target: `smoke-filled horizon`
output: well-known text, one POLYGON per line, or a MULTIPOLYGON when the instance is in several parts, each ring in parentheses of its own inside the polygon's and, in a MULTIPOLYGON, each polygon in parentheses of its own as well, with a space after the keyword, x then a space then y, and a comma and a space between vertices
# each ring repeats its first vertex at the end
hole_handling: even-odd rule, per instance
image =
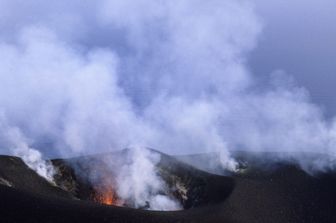
MULTIPOLYGON (((206 152, 220 152, 224 167, 233 169, 235 164, 230 157, 230 151, 238 150, 289 152, 314 152, 335 155, 335 124, 326 120, 319 107, 310 101, 309 94, 303 87, 296 86, 294 81, 282 71, 274 71, 270 76, 270 84, 261 88, 257 81, 257 74, 251 72, 247 65, 247 55, 255 48, 262 33, 262 24, 251 3, 245 1, 229 0, 193 1, 189 0, 175 1, 146 0, 136 1, 116 1, 112 0, 88 1, 59 1, 52 3, 39 0, 31 1, 0 0, 0 92, 0 153, 17 155, 32 149, 47 155, 71 156, 119 150, 133 145, 153 148, 171 154, 180 154, 206 152), (14 132, 17 137, 9 136, 8 132, 14 132)), ((332 162, 319 164, 318 168, 329 168, 332 162)))

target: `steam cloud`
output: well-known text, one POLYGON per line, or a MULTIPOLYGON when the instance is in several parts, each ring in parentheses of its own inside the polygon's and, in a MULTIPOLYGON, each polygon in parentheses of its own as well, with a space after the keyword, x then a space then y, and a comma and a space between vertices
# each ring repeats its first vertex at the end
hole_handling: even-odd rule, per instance
POLYGON ((129 151, 127 162, 122 165, 120 172, 117 176, 117 193, 122 200, 133 202, 132 207, 159 210, 178 210, 182 208, 177 201, 170 197, 164 194, 168 189, 164 182, 156 172, 155 165, 160 161, 160 154, 152 153, 150 150, 139 147, 136 147, 129 151))
MULTIPOLYGON (((26 157, 25 161, 34 169, 42 168, 40 175, 49 177, 48 167, 43 164, 40 153, 68 156, 117 150, 136 144, 153 148, 172 154, 220 151, 223 168, 236 169, 236 163, 230 156, 230 151, 240 149, 259 151, 297 152, 308 151, 334 155, 336 129, 335 124, 324 119, 321 109, 310 102, 309 95, 305 89, 297 86, 282 72, 278 71, 271 75, 270 84, 260 89, 255 77, 248 69, 246 56, 256 45, 262 26, 250 3, 239 0, 213 0, 209 1, 193 0, 163 1, 159 0, 119 1, 112 0, 47 2, 40 0, 32 1, 0 0, 0 90, 0 108, 3 116, 0 121, 1 153, 11 153, 26 157)), ((315 166, 320 170, 331 168, 333 164, 332 160, 319 160, 315 166)), ((298 156, 290 156, 300 163, 306 163, 298 156)), ((136 193, 137 188, 127 188, 135 193, 135 197, 144 195, 136 193)), ((156 177, 152 177, 153 186, 160 182, 156 177)), ((138 157, 148 160, 147 154, 138 157)))
POLYGON ((23 137, 19 128, 13 127, 8 126, 3 116, 2 117, 0 113, 0 129, 4 132, 0 136, 0 141, 2 146, 11 150, 17 156, 21 157, 22 159, 28 166, 50 182, 53 182, 54 170, 53 166, 49 162, 42 159, 42 154, 37 150, 31 147, 27 144, 28 140, 23 137))

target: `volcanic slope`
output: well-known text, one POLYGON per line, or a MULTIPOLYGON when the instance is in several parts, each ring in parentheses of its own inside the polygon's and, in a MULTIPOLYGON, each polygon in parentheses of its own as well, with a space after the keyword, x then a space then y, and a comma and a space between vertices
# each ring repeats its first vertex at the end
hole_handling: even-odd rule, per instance
MULTIPOLYGON (((187 190, 183 199, 177 196, 186 210, 168 212, 144 210, 104 205, 90 201, 89 197, 92 187, 73 169, 74 165, 85 167, 90 162, 100 162, 106 155, 90 156, 67 160, 53 160, 54 165, 62 172, 58 177, 58 182, 56 186, 44 180, 27 167, 18 157, 0 156, 0 222, 109 222, 138 223, 181 222, 219 223, 223 222, 234 223, 244 222, 248 223, 293 222, 336 222, 336 175, 331 173, 314 176, 307 174, 295 165, 283 163, 278 163, 270 170, 265 171, 261 166, 250 161, 245 163, 242 156, 241 161, 245 166, 241 171, 226 177, 208 173, 197 169, 171 156, 161 154, 161 161, 157 166, 159 174, 173 187, 177 183, 182 183, 187 190)), ((123 156, 124 151, 109 156, 123 156)), ((201 159, 199 155, 193 157, 194 160, 201 159)))

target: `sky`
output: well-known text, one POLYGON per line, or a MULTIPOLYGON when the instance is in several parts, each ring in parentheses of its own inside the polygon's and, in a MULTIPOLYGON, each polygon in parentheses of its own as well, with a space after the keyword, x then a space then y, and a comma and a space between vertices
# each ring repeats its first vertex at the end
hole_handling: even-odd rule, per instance
POLYGON ((263 21, 264 27, 263 34, 260 36, 257 48, 251 54, 249 58, 249 63, 255 73, 261 78, 267 78, 273 70, 280 69, 294 77, 298 84, 308 89, 313 101, 323 107, 325 114, 329 117, 336 115, 336 101, 334 95, 336 83, 336 64, 335 60, 336 56, 336 1, 330 0, 313 1, 297 0, 290 1, 276 0, 252 0, 256 5, 256 11, 263 21))

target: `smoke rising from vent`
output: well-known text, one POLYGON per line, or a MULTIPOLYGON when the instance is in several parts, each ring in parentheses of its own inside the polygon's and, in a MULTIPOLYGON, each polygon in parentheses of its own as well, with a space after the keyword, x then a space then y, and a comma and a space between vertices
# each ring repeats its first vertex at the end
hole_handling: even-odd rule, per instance
POLYGON ((29 147, 27 143, 29 140, 24 137, 21 132, 18 128, 7 125, 6 121, 0 112, 0 129, 4 132, 0 136, 0 140, 2 147, 10 150, 14 155, 22 158, 22 159, 27 165, 41 176, 48 180, 49 182, 53 183, 53 177, 55 173, 53 166, 49 162, 42 159, 42 154, 37 150, 33 148, 29 147))
MULTIPOLYGON (((280 152, 301 152, 305 151, 334 154, 336 128, 334 123, 325 120, 319 107, 311 103, 308 91, 292 83, 282 72, 275 72, 270 79, 272 84, 259 90, 254 74, 250 74, 245 56, 255 47, 263 26, 249 2, 232 0, 192 1, 156 1, 152 0, 130 1, 60 1, 53 3, 41 1, 18 1, 0 0, 0 26, 3 31, 0 35, 0 107, 8 127, 0 127, 2 153, 13 153, 24 157, 32 151, 40 160, 40 154, 68 156, 97 153, 121 149, 135 144, 153 148, 172 154, 178 154, 220 151, 220 160, 225 168, 234 169, 237 165, 230 155, 231 150, 275 151, 280 152), (16 153, 16 148, 8 147, 8 128, 15 128, 21 137, 16 142, 24 153, 16 153)), ((322 169, 330 167, 331 163, 322 161, 315 167, 322 169)), ((301 161, 298 155, 295 159, 301 161)))
POLYGON ((155 166, 160 160, 160 155, 152 152, 150 150, 139 147, 135 147, 130 150, 126 161, 121 167, 116 179, 117 185, 117 193, 121 199, 127 202, 132 202, 129 206, 154 210, 178 210, 182 208, 177 201, 165 194, 165 192, 170 190, 155 170, 155 166))

